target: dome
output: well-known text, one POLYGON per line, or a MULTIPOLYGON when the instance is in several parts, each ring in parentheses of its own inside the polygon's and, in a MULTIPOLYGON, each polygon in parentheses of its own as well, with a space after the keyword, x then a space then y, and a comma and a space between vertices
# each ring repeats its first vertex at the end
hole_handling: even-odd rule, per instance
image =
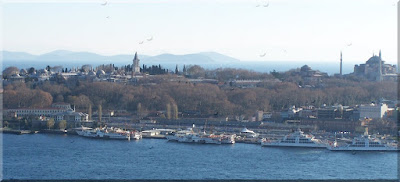
POLYGON ((380 57, 376 56, 373 56, 365 63, 370 64, 379 64, 380 60, 381 61, 383 62, 380 57))
POLYGON ((99 75, 105 75, 105 72, 102 70, 98 70, 96 74, 99 75))
POLYGON ((96 73, 94 71, 90 71, 88 74, 90 76, 96 76, 96 73))
POLYGON ((21 69, 20 72, 20 74, 27 74, 28 73, 26 69, 21 69))
POLYGON ((300 70, 303 72, 307 72, 307 71, 311 70, 311 67, 307 66, 309 65, 306 65, 302 66, 300 70))

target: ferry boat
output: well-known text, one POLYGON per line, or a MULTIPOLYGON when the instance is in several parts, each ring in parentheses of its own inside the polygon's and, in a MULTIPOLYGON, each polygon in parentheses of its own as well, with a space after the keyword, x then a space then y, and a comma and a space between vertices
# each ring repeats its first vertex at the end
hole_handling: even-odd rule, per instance
POLYGON ((353 139, 351 144, 339 145, 338 144, 336 140, 334 142, 327 146, 327 149, 331 151, 397 151, 399 150, 396 144, 391 144, 387 143, 385 144, 380 140, 378 138, 372 137, 369 135, 361 135, 360 137, 356 137, 353 139))
POLYGON ((131 131, 130 133, 131 137, 130 135, 131 139, 139 140, 142 139, 142 134, 140 132, 136 131, 131 131))
POLYGON ((189 133, 193 133, 194 132, 190 129, 186 129, 188 130, 183 130, 175 132, 173 132, 169 134, 166 135, 166 139, 169 141, 179 141, 179 139, 185 136, 191 134, 189 133))
POLYGON ((264 138, 261 141, 261 146, 270 147, 297 147, 316 148, 326 148, 326 144, 321 141, 322 140, 317 139, 312 135, 308 135, 304 134, 304 132, 299 129, 293 133, 286 135, 283 139, 279 140, 271 141, 264 138))
POLYGON ((236 134, 230 135, 225 134, 221 134, 221 143, 224 144, 234 144, 235 142, 236 134))
POLYGON ((225 135, 227 134, 218 135, 202 133, 197 133, 192 130, 188 129, 189 130, 184 130, 173 133, 166 136, 167 140, 170 141, 175 141, 183 143, 192 143, 211 144, 234 144, 235 142, 235 135, 225 135))
POLYGON ((109 139, 115 139, 126 140, 130 140, 130 133, 126 131, 122 132, 118 132, 106 130, 101 130, 103 129, 95 128, 97 129, 88 130, 84 130, 84 129, 76 131, 78 132, 76 133, 80 136, 92 138, 109 139))

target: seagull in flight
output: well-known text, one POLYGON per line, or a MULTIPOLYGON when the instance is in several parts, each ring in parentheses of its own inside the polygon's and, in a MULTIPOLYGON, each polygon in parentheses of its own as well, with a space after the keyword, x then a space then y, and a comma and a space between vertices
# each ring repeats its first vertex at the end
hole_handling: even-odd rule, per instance
POLYGON ((151 36, 151 37, 147 39, 147 41, 151 41, 153 38, 153 36, 151 36))
POLYGON ((267 54, 265 53, 263 54, 261 54, 260 57, 263 57, 267 54))
POLYGON ((100 4, 104 6, 107 5, 108 2, 106 1, 104 2, 106 3, 100 4))
POLYGON ((264 7, 268 7, 269 6, 269 2, 268 0, 267 4, 263 5, 264 7))
POLYGON ((108 19, 109 17, 110 16, 105 17, 108 19))
POLYGON ((139 44, 143 44, 144 42, 145 41, 140 41, 139 44))

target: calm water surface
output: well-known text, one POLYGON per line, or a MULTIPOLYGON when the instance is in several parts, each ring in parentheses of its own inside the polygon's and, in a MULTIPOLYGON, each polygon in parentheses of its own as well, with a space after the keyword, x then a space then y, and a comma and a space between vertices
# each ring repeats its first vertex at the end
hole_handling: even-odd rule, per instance
POLYGON ((259 145, 238 143, 233 145, 208 145, 175 143, 160 139, 145 139, 137 141, 94 140, 77 136, 40 134, 28 135, 20 135, 2 134, 3 140, 3 179, 397 179, 397 170, 398 154, 393 152, 359 152, 354 155, 347 152, 333 152, 323 149, 264 148, 259 145))

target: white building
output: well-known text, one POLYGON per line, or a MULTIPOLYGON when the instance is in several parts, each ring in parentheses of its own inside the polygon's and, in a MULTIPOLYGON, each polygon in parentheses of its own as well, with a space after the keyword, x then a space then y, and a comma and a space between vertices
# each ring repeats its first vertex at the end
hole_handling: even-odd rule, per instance
POLYGON ((387 105, 382 103, 383 104, 374 104, 372 103, 368 105, 360 105, 359 110, 360 114, 360 118, 367 118, 378 119, 383 118, 388 110, 388 106, 387 105))

